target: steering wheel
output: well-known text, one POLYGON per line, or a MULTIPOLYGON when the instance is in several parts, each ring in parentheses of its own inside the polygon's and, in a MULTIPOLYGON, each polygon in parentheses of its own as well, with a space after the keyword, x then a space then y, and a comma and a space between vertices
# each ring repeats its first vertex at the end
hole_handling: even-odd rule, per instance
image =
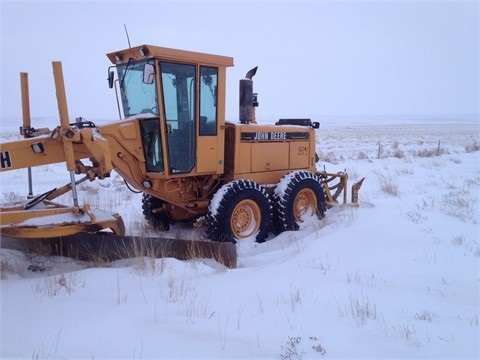
POLYGON ((158 108, 159 107, 155 106, 150 108, 145 108, 141 110, 140 114, 144 114, 151 113, 155 115, 158 115, 158 108))

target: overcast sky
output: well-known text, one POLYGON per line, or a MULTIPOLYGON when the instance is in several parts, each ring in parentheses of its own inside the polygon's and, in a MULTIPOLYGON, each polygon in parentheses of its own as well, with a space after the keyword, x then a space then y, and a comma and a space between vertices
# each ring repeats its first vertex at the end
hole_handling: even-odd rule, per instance
POLYGON ((21 118, 20 72, 29 72, 32 117, 51 117, 58 120, 51 61, 60 60, 63 64, 70 118, 82 116, 88 120, 118 118, 114 91, 108 88, 106 79, 109 63, 105 53, 128 47, 123 25, 127 26, 132 46, 147 44, 234 56, 235 67, 227 69, 227 115, 230 120, 238 120, 238 82, 252 66, 259 66, 254 82, 254 90, 259 93, 258 119, 274 119, 285 117, 311 117, 331 115, 440 114, 479 114, 479 1, 349 2, 338 1, 286 2, 211 2, 176 1, 172 2, 45 2, 41 2, 1 1, 1 118, 21 118))

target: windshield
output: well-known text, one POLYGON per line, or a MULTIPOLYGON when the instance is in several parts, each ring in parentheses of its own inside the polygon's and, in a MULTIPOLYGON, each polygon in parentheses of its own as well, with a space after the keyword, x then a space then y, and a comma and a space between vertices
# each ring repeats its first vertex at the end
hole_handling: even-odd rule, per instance
POLYGON ((125 117, 141 114, 146 114, 150 113, 155 115, 159 115, 157 100, 156 79, 154 75, 154 66, 147 60, 135 62, 130 60, 128 63, 117 66, 118 75, 123 111, 125 117))

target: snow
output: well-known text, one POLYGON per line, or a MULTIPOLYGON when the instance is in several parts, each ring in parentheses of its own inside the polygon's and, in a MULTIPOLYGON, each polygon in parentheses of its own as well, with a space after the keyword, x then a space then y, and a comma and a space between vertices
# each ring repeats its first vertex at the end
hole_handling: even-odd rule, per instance
MULTIPOLYGON (((149 359, 158 358, 252 359, 365 358, 479 358, 479 279, 480 237, 479 227, 480 157, 480 130, 478 117, 417 117, 413 118, 327 119, 317 131, 317 151, 321 159, 319 168, 334 172, 348 170, 350 184, 366 176, 359 196, 360 207, 338 205, 328 210, 323 220, 310 222, 297 232, 285 232, 261 244, 238 244, 238 268, 228 269, 210 259, 181 261, 170 258, 133 258, 107 263, 83 262, 64 257, 44 256, 1 248, 1 358, 149 359)), ((78 191, 80 202, 123 216, 128 234, 153 235, 143 220, 140 195, 129 192, 117 175, 108 179, 80 185, 78 191)), ((2 202, 19 201, 27 195, 26 171, 1 172, 2 202)), ((63 164, 34 169, 34 191, 38 194, 57 186, 60 177, 70 180, 63 164)), ((198 238, 204 236, 201 231, 175 224, 168 236, 198 238)), ((2 139, 14 138, 15 123, 11 131, 3 131, 2 139)), ((58 202, 68 205, 71 199, 64 195, 58 202)))
POLYGON ((277 196, 283 196, 287 189, 290 183, 295 176, 296 172, 291 172, 280 179, 274 190, 274 194, 277 196))
POLYGON ((71 212, 67 212, 58 214, 42 216, 28 219, 20 223, 14 225, 23 226, 44 226, 60 224, 68 224, 87 223, 91 223, 91 215, 95 218, 97 222, 107 221, 111 220, 115 220, 115 217, 109 214, 98 209, 94 209, 91 213, 76 214, 71 212))
POLYGON ((216 192, 211 200, 208 211, 213 215, 211 216, 216 216, 218 213, 219 207, 222 200, 224 196, 234 184, 235 183, 231 182, 224 185, 216 192))

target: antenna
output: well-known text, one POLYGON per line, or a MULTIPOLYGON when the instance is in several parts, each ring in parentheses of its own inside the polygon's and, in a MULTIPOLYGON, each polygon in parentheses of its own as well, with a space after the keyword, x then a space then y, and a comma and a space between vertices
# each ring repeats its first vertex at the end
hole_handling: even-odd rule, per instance
POLYGON ((131 47, 129 36, 126 25, 124 23, 124 27, 128 43, 129 47, 130 49, 131 47))

